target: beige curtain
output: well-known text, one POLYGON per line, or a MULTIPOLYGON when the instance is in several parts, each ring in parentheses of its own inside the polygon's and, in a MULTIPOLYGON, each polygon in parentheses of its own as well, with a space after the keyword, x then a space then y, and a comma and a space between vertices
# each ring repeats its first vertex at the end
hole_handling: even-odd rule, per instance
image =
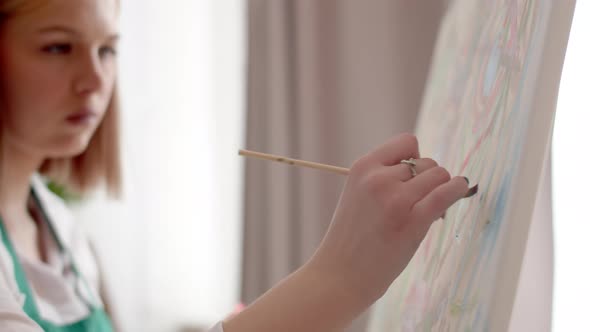
MULTIPOLYGON (((249 30, 247 114, 247 148, 260 151, 331 164, 347 166, 371 148, 395 134, 413 129, 420 102, 439 23, 445 9, 445 1, 408 0, 250 0, 248 6, 249 30)), ((246 160, 245 217, 242 296, 245 302, 252 301, 306 261, 319 243, 329 223, 345 178, 312 170, 297 169, 264 161, 246 160)), ((364 331, 364 321, 361 317, 348 331, 364 331)))

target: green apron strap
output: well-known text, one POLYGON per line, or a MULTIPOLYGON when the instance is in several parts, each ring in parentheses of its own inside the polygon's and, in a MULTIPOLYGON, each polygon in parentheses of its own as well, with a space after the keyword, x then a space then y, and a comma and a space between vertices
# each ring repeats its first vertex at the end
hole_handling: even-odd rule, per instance
MULTIPOLYGON (((35 300, 24 271, 1 217, 0 218, 0 230, 1 238, 13 261, 14 270, 15 276, 20 292, 25 294, 25 302, 23 306, 23 311, 45 331, 52 332, 114 332, 110 319, 103 309, 95 305, 89 304, 86 298, 80 294, 78 284, 79 280, 87 287, 89 296, 94 298, 93 294, 90 290, 86 281, 80 274, 74 263, 72 256, 68 256, 70 266, 78 279, 77 280, 75 289, 82 300, 86 302, 90 310, 88 316, 74 323, 59 326, 42 319, 36 305, 35 300)), ((36 195, 32 192, 33 197, 55 240, 61 252, 67 254, 67 250, 60 240, 36 195)))
POLYGON ((78 295, 92 311, 99 303, 94 296, 89 285, 76 266, 74 258, 70 251, 64 246, 51 220, 47 214, 41 201, 33 188, 31 188, 30 193, 35 204, 40 213, 43 220, 48 227, 49 230, 52 237, 56 243, 60 252, 65 259, 67 264, 69 264, 77 279, 75 289, 78 295), (89 299, 79 292, 78 282, 82 283, 88 295, 89 299))
POLYGON ((2 240, 12 259, 13 263, 15 277, 20 291, 25 294, 25 301, 23 309, 28 316, 37 322, 41 318, 34 299, 33 293, 30 288, 24 271, 21 265, 13 245, 10 239, 6 228, 0 216, 0 231, 2 236, 2 240))

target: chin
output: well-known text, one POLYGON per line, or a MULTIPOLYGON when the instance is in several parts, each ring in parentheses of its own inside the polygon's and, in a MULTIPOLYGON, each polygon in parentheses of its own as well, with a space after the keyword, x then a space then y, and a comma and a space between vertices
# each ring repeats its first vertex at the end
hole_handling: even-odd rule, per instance
POLYGON ((88 138, 77 137, 76 139, 69 140, 66 142, 61 142, 61 144, 57 144, 57 146, 53 146, 51 156, 53 158, 71 158, 80 155, 86 151, 88 147, 90 139, 88 138))
POLYGON ((70 158, 78 156, 87 151, 88 145, 85 145, 85 146, 73 148, 69 150, 65 153, 65 157, 68 158, 70 158))
POLYGON ((60 149, 56 151, 50 155, 50 158, 61 159, 67 159, 76 157, 82 154, 86 151, 87 147, 77 147, 79 148, 74 148, 60 149))

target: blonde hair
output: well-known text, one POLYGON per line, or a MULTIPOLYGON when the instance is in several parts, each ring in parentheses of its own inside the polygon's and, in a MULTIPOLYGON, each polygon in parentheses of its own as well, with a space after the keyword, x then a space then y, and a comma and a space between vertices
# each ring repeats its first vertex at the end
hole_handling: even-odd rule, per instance
MULTIPOLYGON (((41 174, 60 184, 64 185, 70 190, 81 193, 94 189, 103 183, 111 196, 118 197, 121 192, 121 174, 119 136, 119 103, 116 85, 104 117, 90 141, 85 151, 79 155, 70 158, 46 159, 39 170, 41 174)), ((21 13, 35 9, 45 1, 37 0, 0 0, 0 28, 4 21, 21 13)))

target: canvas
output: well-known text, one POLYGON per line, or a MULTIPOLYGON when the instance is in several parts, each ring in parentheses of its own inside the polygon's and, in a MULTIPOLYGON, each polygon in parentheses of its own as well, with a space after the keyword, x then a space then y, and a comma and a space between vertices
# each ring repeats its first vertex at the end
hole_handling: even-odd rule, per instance
POLYGON ((473 198, 461 201, 447 212, 445 219, 435 223, 408 267, 374 309, 369 332, 408 331, 505 331, 508 327, 541 170, 551 135, 558 84, 574 6, 574 1, 512 0, 457 0, 452 3, 440 29, 437 45, 417 127, 422 156, 432 157, 454 174, 466 176, 479 186, 479 194, 473 198))

